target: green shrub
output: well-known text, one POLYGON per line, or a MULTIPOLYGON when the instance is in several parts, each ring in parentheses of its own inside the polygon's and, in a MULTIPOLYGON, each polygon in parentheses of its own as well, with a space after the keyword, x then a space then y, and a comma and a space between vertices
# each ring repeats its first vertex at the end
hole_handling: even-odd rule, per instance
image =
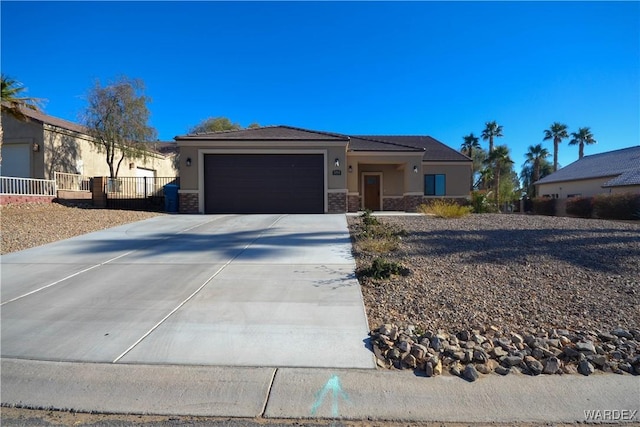
POLYGON ((567 200, 566 207, 566 213, 569 215, 584 218, 591 218, 593 213, 593 199, 589 197, 575 197, 567 200))
POLYGON ((383 258, 375 258, 370 267, 361 271, 359 275, 376 279, 387 279, 394 275, 401 275, 405 276, 409 274, 409 270, 398 263, 397 262, 389 261, 383 258))
POLYGON ((372 215, 372 211, 367 209, 360 216, 362 223, 365 228, 380 225, 380 223, 376 217, 372 215))
POLYGON ((539 197, 532 199, 533 207, 533 212, 538 215, 543 215, 554 216, 556 212, 556 199, 552 198, 539 197))
POLYGON ((473 207, 467 206, 462 206, 459 202, 443 199, 436 199, 427 204, 421 204, 418 208, 418 212, 425 214, 431 214, 441 218, 458 218, 463 217, 471 213, 473 207))
POLYGON ((640 219, 640 194, 628 193, 622 193, 620 194, 598 195, 593 198, 593 212, 598 218, 607 219, 629 220, 640 219))
POLYGON ((488 193, 485 191, 473 191, 471 194, 470 206, 472 207, 474 213, 496 213, 497 209, 490 199, 488 193))

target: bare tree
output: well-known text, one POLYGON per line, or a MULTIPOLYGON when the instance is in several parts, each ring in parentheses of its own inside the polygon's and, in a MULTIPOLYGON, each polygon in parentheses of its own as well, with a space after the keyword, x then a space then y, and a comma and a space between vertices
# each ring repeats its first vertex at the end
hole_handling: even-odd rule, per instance
POLYGON ((105 158, 109 168, 111 179, 117 178, 122 161, 126 158, 133 159, 144 158, 147 153, 146 143, 155 139, 157 134, 155 129, 148 125, 149 111, 146 104, 151 100, 143 94, 145 84, 140 80, 121 77, 106 86, 102 86, 98 80, 89 91, 87 97, 88 105, 84 113, 82 121, 93 138, 93 144, 102 152, 106 154, 105 158))

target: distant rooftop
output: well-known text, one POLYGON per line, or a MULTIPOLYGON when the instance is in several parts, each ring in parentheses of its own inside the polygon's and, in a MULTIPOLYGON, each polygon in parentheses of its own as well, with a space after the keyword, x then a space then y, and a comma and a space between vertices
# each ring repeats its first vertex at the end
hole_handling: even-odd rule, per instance
POLYGON ((612 177, 612 179, 605 183, 604 187, 627 185, 640 185, 640 146, 635 146, 627 148, 608 152, 585 156, 581 159, 539 180, 534 184, 543 184, 597 178, 612 177))

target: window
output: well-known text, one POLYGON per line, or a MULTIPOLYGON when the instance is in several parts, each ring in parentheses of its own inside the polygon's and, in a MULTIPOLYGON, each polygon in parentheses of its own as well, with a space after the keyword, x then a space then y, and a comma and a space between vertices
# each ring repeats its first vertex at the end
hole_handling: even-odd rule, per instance
POLYGON ((424 175, 424 194, 428 196, 446 196, 446 175, 442 174, 431 174, 429 175, 424 175))

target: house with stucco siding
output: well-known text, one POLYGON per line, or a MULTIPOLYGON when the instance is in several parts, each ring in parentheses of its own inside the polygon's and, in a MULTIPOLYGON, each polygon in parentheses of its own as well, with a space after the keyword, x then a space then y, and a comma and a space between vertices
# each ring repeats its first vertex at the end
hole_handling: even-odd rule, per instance
MULTIPOLYGON (((92 177, 110 175, 105 156, 91 141, 86 129, 81 125, 52 116, 30 110, 24 110, 23 114, 28 117, 26 121, 21 121, 4 112, 2 114, 3 139, 1 149, 2 162, 0 166, 0 176, 45 179, 54 179, 54 172, 73 173, 92 177)), ((148 176, 163 177, 175 177, 177 172, 173 162, 178 149, 174 142, 170 144, 175 149, 167 150, 167 143, 152 144, 144 158, 123 160, 118 176, 123 177, 148 176), (154 145, 160 146, 164 149, 154 149, 154 145)))
POLYGON ((543 197, 549 197, 562 199, 576 197, 590 197, 600 194, 622 193, 629 192, 640 193, 640 145, 627 148, 586 156, 551 174, 534 183, 537 188, 537 194, 543 197))
POLYGON ((175 138, 180 149, 180 211, 192 213, 330 213, 353 212, 365 209, 377 211, 415 211, 419 205, 432 198, 465 199, 469 197, 472 166, 471 159, 429 136, 365 135, 354 136, 283 126, 269 126, 259 128, 179 136, 175 138))

